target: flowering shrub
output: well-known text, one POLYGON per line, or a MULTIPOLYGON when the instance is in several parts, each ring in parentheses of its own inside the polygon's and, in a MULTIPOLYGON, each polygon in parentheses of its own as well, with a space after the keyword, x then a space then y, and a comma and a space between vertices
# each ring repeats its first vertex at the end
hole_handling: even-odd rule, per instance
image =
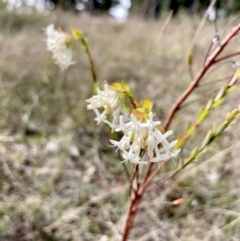
MULTIPOLYGON (((123 165, 127 162, 134 166, 134 170, 129 181, 131 196, 130 204, 122 235, 122 241, 127 240, 140 204, 142 198, 146 191, 151 191, 160 186, 164 186, 167 181, 172 179, 182 170, 195 161, 216 138, 224 133, 224 132, 240 115, 240 107, 233 108, 233 111, 227 114, 225 119, 219 127, 213 127, 207 134, 201 145, 198 146, 192 150, 188 158, 181 161, 179 167, 161 181, 149 187, 155 177, 164 167, 169 160, 177 157, 182 148, 186 143, 188 139, 198 128, 212 110, 223 104, 225 96, 235 89, 235 86, 240 77, 240 71, 237 69, 228 83, 223 85, 219 92, 210 99, 205 107, 200 110, 196 119, 177 140, 169 141, 166 139, 174 132, 168 129, 170 125, 183 103, 197 87, 202 80, 208 70, 213 66, 221 62, 239 54, 239 51, 219 57, 232 40, 237 37, 240 31, 240 25, 235 26, 221 41, 218 35, 213 36, 213 41, 217 37, 219 40, 217 44, 210 45, 209 51, 204 62, 203 66, 187 88, 173 105, 163 125, 155 117, 153 110, 153 103, 148 99, 138 102, 135 98, 126 82, 109 84, 105 82, 103 86, 103 90, 99 87, 92 57, 86 40, 80 31, 76 29, 72 29, 72 37, 64 33, 54 30, 54 25, 49 25, 45 31, 47 38, 47 49, 53 53, 53 57, 63 70, 75 63, 72 60, 72 47, 75 42, 80 42, 87 55, 89 62, 89 68, 92 76, 94 95, 90 98, 86 100, 88 110, 93 110, 96 116, 94 119, 98 125, 102 123, 107 124, 112 132, 121 132, 123 136, 119 139, 110 139, 110 142, 121 154, 123 165), (140 174, 139 167, 140 164, 145 164, 144 172, 140 174), (153 170, 154 164, 161 163, 153 170)), ((192 59, 191 47, 188 57, 189 68, 191 72, 192 59)), ((180 204, 185 200, 182 198, 173 202, 174 206, 180 204)))

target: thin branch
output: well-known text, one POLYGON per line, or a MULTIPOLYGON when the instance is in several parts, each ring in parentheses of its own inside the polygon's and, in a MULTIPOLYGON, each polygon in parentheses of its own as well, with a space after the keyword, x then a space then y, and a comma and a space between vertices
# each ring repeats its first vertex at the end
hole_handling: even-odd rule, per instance
POLYGON ((90 73, 91 71, 92 78, 94 83, 97 83, 97 77, 94 64, 89 48, 87 47, 85 50, 87 55, 89 59, 90 73))
POLYGON ((214 45, 212 41, 211 42, 208 49, 204 59, 204 64, 205 64, 208 57, 209 57, 210 53, 211 52, 214 45))
POLYGON ((194 36, 190 44, 189 48, 190 52, 192 51, 194 44, 195 46, 195 42, 196 42, 203 27, 206 21, 210 11, 216 2, 216 0, 212 0, 209 6, 202 19, 199 25, 197 30, 196 31, 194 36))
POLYGON ((204 94, 202 94, 200 98, 197 98, 188 102, 187 102, 181 106, 182 109, 185 108, 190 105, 204 99, 205 100, 207 99, 205 98, 212 94, 217 93, 215 92, 219 91, 220 88, 217 88, 217 89, 209 91, 208 93, 204 94))
POLYGON ((235 56, 240 55, 240 51, 237 52, 233 53, 232 53, 224 56, 215 60, 214 63, 217 63, 225 60, 231 58, 235 56))
POLYGON ((222 42, 221 45, 218 46, 207 60, 203 67, 195 78, 194 80, 189 86, 175 103, 170 111, 170 112, 166 120, 164 127, 166 129, 168 129, 169 125, 170 125, 173 118, 182 104, 186 99, 193 91, 198 85, 199 83, 202 79, 205 74, 209 69, 215 62, 216 59, 226 46, 229 42, 240 30, 240 24, 234 28, 231 33, 228 34, 222 42))
POLYGON ((231 19, 223 29, 220 34, 222 36, 226 34, 228 28, 229 28, 234 25, 236 24, 234 24, 235 20, 237 22, 239 22, 240 15, 240 11, 238 14, 231 19))
POLYGON ((156 175, 162 170, 165 165, 166 165, 167 161, 163 161, 165 162, 162 162, 154 172, 146 181, 146 182, 143 183, 139 189, 139 194, 142 195, 146 189, 147 187, 151 182, 156 175))
POLYGON ((208 82, 202 83, 198 85, 198 89, 200 87, 203 87, 218 83, 223 81, 231 79, 233 76, 234 75, 231 75, 224 77, 213 80, 208 82))
MULTIPOLYGON (((177 111, 185 100, 192 92, 196 88, 203 77, 210 67, 214 64, 216 59, 226 46, 233 37, 239 32, 240 28, 240 24, 233 29, 231 33, 229 33, 219 46, 216 48, 206 61, 203 67, 193 81, 185 91, 176 102, 173 106, 166 120, 164 127, 167 130, 171 122, 177 111)), ((166 161, 162 163, 162 165, 158 167, 151 176, 151 170, 154 163, 152 162, 149 164, 144 176, 142 184, 138 186, 136 191, 131 201, 127 216, 127 218, 123 232, 122 241, 126 241, 128 237, 130 231, 133 224, 134 218, 138 210, 139 204, 147 187, 151 182, 156 175, 160 172, 165 165, 166 161)), ((191 50, 203 25, 201 24, 205 22, 207 15, 210 9, 217 0, 212 0, 210 5, 203 19, 191 43, 191 50)), ((166 178, 156 185, 159 185, 176 175, 181 169, 181 168, 176 169, 171 175, 166 178)), ((191 159, 182 166, 185 167, 190 163, 191 159)))
POLYGON ((138 193, 135 193, 135 195, 133 199, 131 199, 130 208, 129 206, 127 217, 127 221, 126 219, 124 230, 123 229, 122 241, 127 241, 128 236, 130 231, 132 227, 134 218, 138 210, 138 207, 142 197, 142 195, 138 195, 138 193))

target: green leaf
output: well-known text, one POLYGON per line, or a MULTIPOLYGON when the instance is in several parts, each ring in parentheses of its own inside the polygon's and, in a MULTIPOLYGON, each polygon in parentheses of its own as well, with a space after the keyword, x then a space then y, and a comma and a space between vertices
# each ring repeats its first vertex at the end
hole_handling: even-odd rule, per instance
POLYGON ((223 86, 218 93, 214 99, 214 102, 219 100, 220 99, 224 96, 226 91, 226 87, 223 86))
POLYGON ((218 135, 222 134, 228 126, 230 124, 227 122, 222 123, 219 127, 218 126, 217 133, 218 135))
POLYGON ((205 119, 209 112, 206 108, 202 108, 199 113, 197 118, 197 122, 201 122, 205 119))
POLYGON ((228 88, 226 92, 227 93, 229 93, 237 89, 239 87, 235 86, 231 86, 233 87, 228 88))
POLYGON ((87 41, 84 37, 80 30, 76 29, 77 28, 72 28, 72 34, 75 39, 81 43, 83 48, 86 49, 88 49, 88 45, 87 41))
POLYGON ((144 99, 143 106, 143 107, 146 111, 146 113, 147 113, 151 112, 153 105, 153 103, 148 99, 144 99))
POLYGON ((189 127, 187 131, 186 135, 189 136, 195 131, 196 127, 197 126, 193 125, 189 127))
POLYGON ((185 144, 185 139, 182 137, 178 137, 178 142, 176 144, 173 148, 173 150, 176 150, 183 146, 184 142, 185 144))
POLYGON ((97 82, 94 82, 93 87, 94 94, 97 94, 97 91, 98 87, 99 87, 97 82))
POLYGON ((203 142, 202 147, 204 147, 204 148, 211 142, 213 135, 213 133, 211 129, 207 134, 203 142))
POLYGON ((235 120, 236 119, 240 118, 240 113, 239 113, 235 116, 235 120))
POLYGON ((109 89, 116 91, 124 92, 124 91, 121 84, 117 82, 116 82, 111 85, 109 85, 109 89))
POLYGON ((82 41, 80 40, 84 37, 83 36, 80 30, 76 29, 77 28, 72 28, 72 34, 75 39, 79 41, 82 41))
POLYGON ((126 93, 131 93, 130 86, 124 81, 122 81, 121 84, 122 87, 126 93))
POLYGON ((240 69, 237 69, 236 73, 235 74, 229 84, 229 86, 233 86, 240 78, 240 69))
POLYGON ((219 106, 224 102, 224 98, 222 98, 214 102, 214 104, 212 106, 213 109, 217 108, 219 106))
POLYGON ((110 89, 114 91, 117 91, 122 92, 127 94, 131 94, 131 91, 129 85, 125 82, 124 81, 120 83, 116 82, 111 85, 109 85, 110 89))
POLYGON ((230 122, 235 118, 238 113, 238 109, 233 110, 231 113, 230 113, 227 115, 226 119, 229 123, 230 122))
POLYGON ((198 147, 194 148, 191 152, 190 157, 192 159, 194 159, 198 156, 199 152, 199 148, 198 147))
POLYGON ((190 66, 191 66, 193 62, 193 57, 192 53, 188 53, 187 57, 187 61, 189 65, 190 66))

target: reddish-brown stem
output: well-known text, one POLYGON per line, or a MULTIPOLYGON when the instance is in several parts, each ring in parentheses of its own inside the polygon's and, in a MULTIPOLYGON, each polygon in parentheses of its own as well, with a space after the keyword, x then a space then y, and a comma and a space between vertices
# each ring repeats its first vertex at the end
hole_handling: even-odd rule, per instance
POLYGON ((122 237, 122 241, 126 241, 128 237, 128 236, 133 224, 134 218, 138 209, 139 204, 141 200, 142 196, 141 194, 135 193, 134 197, 131 201, 131 203, 128 211, 127 218, 126 222, 125 223, 124 231, 122 237))
POLYGON ((90 70, 92 77, 94 83, 97 83, 97 78, 96 74, 93 60, 90 52, 88 48, 89 47, 85 48, 86 53, 89 59, 90 70))
MULTIPOLYGON (((167 162, 163 162, 154 173, 150 176, 151 171, 150 170, 151 168, 147 170, 148 176, 149 174, 148 178, 144 179, 145 181, 139 186, 137 190, 134 194, 134 196, 131 202, 127 216, 127 220, 126 220, 123 234, 122 239, 122 241, 126 241, 130 231, 133 224, 134 218, 138 209, 139 204, 144 193, 147 187, 151 182, 156 175, 160 172, 166 163, 167 162)), ((149 164, 148 169, 150 166, 149 164)))
POLYGON ((164 126, 167 130, 173 118, 180 107, 181 105, 192 92, 197 86, 202 79, 205 74, 214 63, 215 63, 216 59, 223 50, 225 47, 234 36, 239 32, 240 28, 240 24, 234 28, 231 33, 229 33, 221 43, 207 59, 203 67, 197 75, 193 81, 180 97, 173 106, 166 120, 165 124, 164 126))
MULTIPOLYGON (((173 119, 177 111, 186 99, 193 91, 197 87, 199 83, 202 79, 205 74, 213 64, 215 64, 217 60, 216 59, 225 47, 234 36, 239 32, 240 28, 240 24, 233 29, 231 33, 228 34, 222 42, 213 52, 206 60, 203 67, 189 86, 176 102, 173 106, 166 120, 164 127, 167 130, 173 119)), ((127 216, 127 220, 126 220, 122 238, 122 241, 126 241, 127 239, 133 224, 134 218, 136 215, 138 208, 140 202, 144 192, 146 191, 147 187, 151 182, 157 173, 162 169, 166 162, 163 163, 161 167, 159 167, 151 176, 151 170, 154 163, 151 162, 148 166, 147 171, 146 169, 145 175, 141 184, 137 189, 131 201, 127 216)), ((160 185, 161 185, 171 178, 175 176, 181 169, 178 168, 169 176, 163 180, 155 186, 153 188, 155 188, 160 185)), ((184 167, 189 164, 190 161, 184 164, 184 167)), ((148 190, 153 190, 151 188, 148 190)))
POLYGON ((152 175, 147 178, 149 179, 145 179, 147 180, 140 186, 139 190, 139 194, 142 195, 145 191, 147 187, 158 173, 161 171, 166 164, 166 161, 165 161, 163 162, 162 162, 152 175))
POLYGON ((234 53, 232 53, 222 57, 215 60, 215 63, 217 63, 225 60, 235 56, 240 55, 240 51, 234 53))
POLYGON ((129 95, 128 96, 128 97, 132 106, 133 109, 136 109, 137 108, 137 104, 136 103, 133 96, 129 95))

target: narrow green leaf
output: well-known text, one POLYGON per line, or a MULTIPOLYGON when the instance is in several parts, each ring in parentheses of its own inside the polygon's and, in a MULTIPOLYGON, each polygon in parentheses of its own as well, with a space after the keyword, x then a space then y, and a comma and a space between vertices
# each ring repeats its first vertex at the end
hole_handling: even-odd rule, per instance
POLYGON ((190 126, 190 127, 187 131, 186 135, 190 136, 194 131, 195 131, 196 127, 197 126, 194 125, 190 126))
POLYGON ((124 81, 121 82, 122 87, 126 93, 129 93, 127 94, 131 93, 131 90, 129 85, 124 81))
POLYGON ((233 86, 240 78, 240 69, 237 69, 237 70, 231 81, 229 82, 229 86, 233 86))
POLYGON ((72 28, 72 34, 75 39, 79 41, 82 41, 80 40, 84 37, 83 36, 80 30, 76 29, 77 28, 72 28))
POLYGON ((208 109, 202 108, 199 113, 197 119, 198 122, 202 122, 206 117, 209 113, 208 109))
POLYGON ((206 109, 208 110, 212 108, 211 107, 213 103, 213 99, 210 99, 207 104, 205 108, 206 109))
POLYGON ((179 136, 178 141, 174 147, 173 150, 176 150, 183 146, 184 142, 185 142, 184 138, 180 137, 179 136))
POLYGON ((223 97, 225 93, 226 89, 226 87, 222 87, 214 99, 214 102, 217 101, 223 97))
POLYGON ((151 112, 153 105, 153 103, 148 99, 144 99, 143 106, 143 107, 146 111, 147 113, 151 112))
POLYGON ((229 87, 226 91, 227 94, 239 88, 236 86, 231 86, 233 87, 229 87))
POLYGON ((224 98, 222 98, 214 102, 214 104, 212 106, 213 109, 217 108, 219 106, 224 102, 224 98))
POLYGON ((210 130, 207 134, 203 142, 202 147, 206 147, 210 142, 212 138, 212 130, 210 130))
POLYGON ((218 135, 222 134, 228 126, 230 124, 227 122, 222 123, 219 127, 218 126, 217 133, 218 135))
POLYGON ((238 113, 238 109, 233 110, 231 113, 228 114, 226 119, 229 123, 230 122, 235 118, 238 113))
POLYGON ((75 39, 81 43, 83 48, 86 49, 88 49, 88 45, 87 41, 84 37, 80 30, 76 29, 77 28, 72 28, 72 34, 75 39))
POLYGON ((191 53, 188 53, 187 60, 189 66, 191 66, 193 62, 193 57, 191 53))
POLYGON ((194 159, 198 156, 199 152, 199 148, 197 147, 193 149, 190 155, 191 156, 189 157, 194 159))

